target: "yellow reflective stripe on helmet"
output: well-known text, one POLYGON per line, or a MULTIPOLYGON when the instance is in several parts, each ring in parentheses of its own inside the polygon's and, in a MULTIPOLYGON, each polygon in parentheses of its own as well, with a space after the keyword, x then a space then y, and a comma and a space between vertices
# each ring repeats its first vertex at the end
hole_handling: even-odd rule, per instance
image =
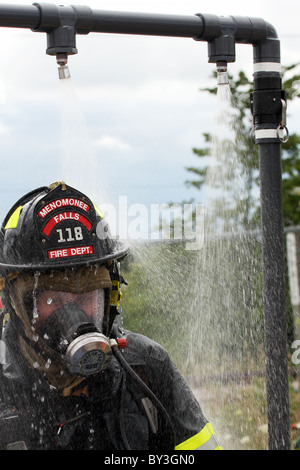
POLYGON ((222 448, 218 444, 214 436, 214 432, 212 426, 208 422, 201 431, 197 434, 176 446, 174 450, 219 450, 222 448))
POLYGON ((97 206, 95 203, 93 203, 95 211, 97 212, 101 219, 104 218, 104 215, 101 211, 97 206))
POLYGON ((5 230, 8 229, 15 228, 17 227, 20 215, 21 212, 23 207, 21 206, 19 206, 13 213, 10 217, 8 221, 5 226, 5 230))

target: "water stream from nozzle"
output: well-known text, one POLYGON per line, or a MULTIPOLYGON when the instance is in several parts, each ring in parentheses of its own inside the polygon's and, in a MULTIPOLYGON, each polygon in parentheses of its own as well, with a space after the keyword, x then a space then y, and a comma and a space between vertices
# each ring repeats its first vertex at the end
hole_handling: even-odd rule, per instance
POLYGON ((63 74, 63 79, 59 79, 60 95, 61 123, 61 178, 68 184, 90 195, 94 202, 100 205, 109 203, 109 193, 106 180, 101 163, 101 155, 96 155, 83 111, 73 85, 70 73, 67 73, 65 62, 59 64, 60 73, 63 74))
MULTIPOLYGON (((203 378, 208 376, 208 383, 217 390, 223 390, 234 395, 235 385, 239 383, 241 377, 250 375, 264 369, 263 350, 258 347, 263 344, 263 311, 261 295, 261 242, 257 232, 251 231, 251 220, 252 214, 249 208, 249 186, 250 174, 245 159, 248 155, 242 137, 238 116, 232 105, 232 98, 228 78, 227 69, 218 69, 217 107, 214 133, 212 137, 210 161, 206 179, 207 192, 205 226, 205 242, 203 248, 199 254, 197 280, 199 290, 194 299, 194 307, 198 314, 194 318, 193 338, 188 356, 191 365, 199 363, 203 378), (227 377, 231 377, 229 387, 223 387, 227 377)), ((217 409, 215 401, 207 414, 214 416, 217 409)), ((226 423, 220 422, 220 427, 227 434, 226 423)), ((230 442, 229 446, 236 445, 240 444, 230 442)))

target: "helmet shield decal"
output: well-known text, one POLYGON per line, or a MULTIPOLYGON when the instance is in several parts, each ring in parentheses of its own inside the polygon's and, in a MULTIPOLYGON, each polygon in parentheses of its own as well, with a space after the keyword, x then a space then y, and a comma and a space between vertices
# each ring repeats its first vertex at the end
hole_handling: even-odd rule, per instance
POLYGON ((46 260, 53 261, 75 257, 89 257, 95 253, 95 249, 96 227, 99 219, 92 203, 86 196, 73 189, 71 191, 67 186, 63 191, 59 185, 56 189, 43 198, 36 204, 34 216, 40 244, 46 260))
POLYGON ((20 208, 17 213, 18 217, 11 218, 15 208, 7 222, 7 217, 1 231, 0 248, 0 269, 46 269, 85 265, 101 264, 108 260, 123 257, 126 253, 126 248, 111 237, 107 223, 102 215, 87 196, 73 188, 64 184, 58 184, 52 189, 46 187, 34 192, 32 198, 24 197, 24 201, 20 200, 18 202, 20 208))

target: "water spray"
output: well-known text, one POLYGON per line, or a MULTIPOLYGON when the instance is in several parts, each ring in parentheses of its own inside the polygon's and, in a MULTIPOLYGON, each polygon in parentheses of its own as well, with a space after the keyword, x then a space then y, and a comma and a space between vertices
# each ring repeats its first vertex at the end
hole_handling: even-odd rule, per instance
POLYGON ((285 94, 281 89, 280 43, 276 31, 272 25, 259 18, 234 16, 224 17, 208 14, 198 14, 191 16, 153 14, 95 10, 85 6, 65 6, 46 3, 35 3, 29 6, 21 5, 0 4, 0 27, 28 28, 35 32, 47 33, 47 54, 58 56, 59 72, 60 78, 68 78, 69 74, 66 60, 69 55, 77 53, 76 42, 76 34, 105 33, 181 37, 207 42, 209 62, 217 64, 218 84, 228 84, 227 63, 235 61, 235 43, 253 45, 254 81, 254 89, 251 99, 253 117, 255 142, 258 146, 260 162, 261 216, 262 226, 264 315, 265 319, 265 337, 269 445, 270 450, 290 449, 289 403, 285 300, 285 267, 282 205, 281 144, 285 137, 282 132, 287 130, 285 121, 286 99, 285 94))

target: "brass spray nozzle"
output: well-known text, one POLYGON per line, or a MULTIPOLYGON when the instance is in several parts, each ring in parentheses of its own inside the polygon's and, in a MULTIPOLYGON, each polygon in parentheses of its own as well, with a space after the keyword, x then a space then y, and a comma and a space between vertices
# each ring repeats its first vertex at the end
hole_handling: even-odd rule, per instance
POLYGON ((58 65, 61 66, 66 66, 68 61, 68 55, 65 53, 59 53, 57 54, 56 55, 56 60, 58 65))

